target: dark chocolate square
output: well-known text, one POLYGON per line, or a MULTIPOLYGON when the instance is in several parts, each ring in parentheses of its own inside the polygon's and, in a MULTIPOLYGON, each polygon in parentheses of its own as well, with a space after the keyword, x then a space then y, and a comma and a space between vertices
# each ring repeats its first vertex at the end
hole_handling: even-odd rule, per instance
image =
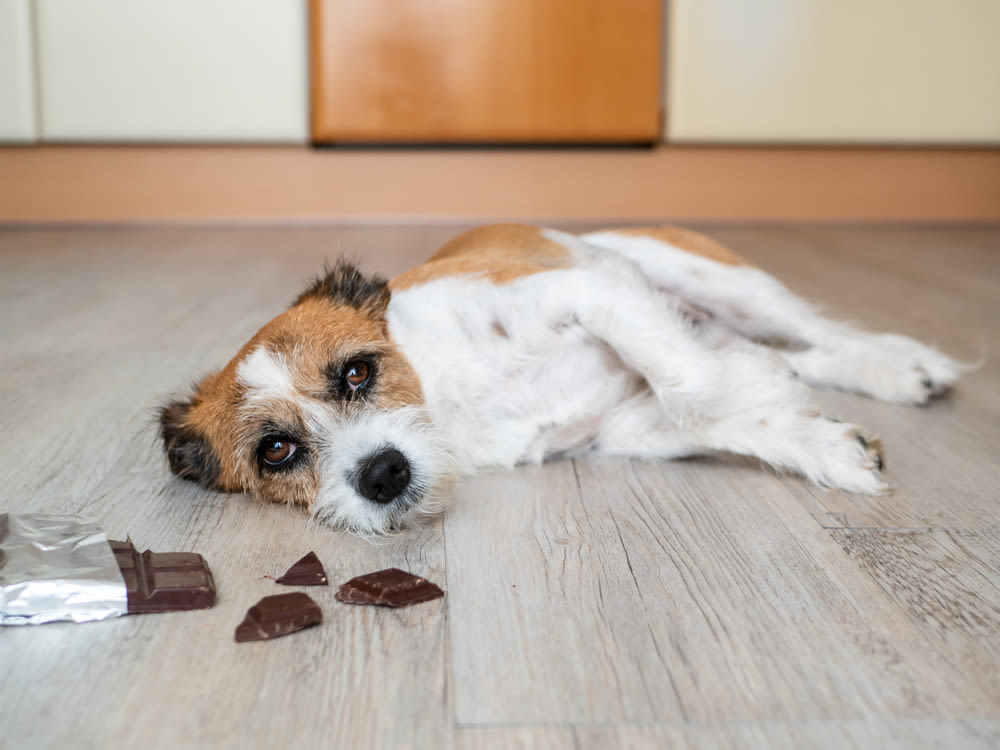
POLYGON ((316 585, 328 585, 328 580, 324 569, 315 552, 311 551, 290 567, 285 574, 276 580, 278 584, 303 586, 316 585))
POLYGON ((197 553, 157 553, 147 550, 140 555, 130 541, 110 541, 109 542, 123 576, 128 592, 128 610, 129 614, 203 609, 213 606, 216 596, 214 578, 204 558, 197 553))
POLYGON ((354 578, 341 586, 335 596, 341 602, 353 604, 369 604, 393 607, 406 607, 443 597, 445 592, 436 585, 420 577, 397 568, 391 568, 354 578))
POLYGON ((272 639, 293 633, 318 624, 322 623, 322 612, 317 604, 306 594, 299 592, 264 597, 249 609, 243 622, 236 628, 235 637, 236 642, 243 642, 272 639))

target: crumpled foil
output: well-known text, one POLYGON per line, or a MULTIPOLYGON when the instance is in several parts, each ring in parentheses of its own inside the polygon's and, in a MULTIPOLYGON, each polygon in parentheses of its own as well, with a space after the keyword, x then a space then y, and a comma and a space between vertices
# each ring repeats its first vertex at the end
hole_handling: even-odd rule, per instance
POLYGON ((76 515, 22 514, 2 513, 0 517, 0 625, 25 625, 61 621, 85 622, 120 616, 127 613, 127 588, 105 533, 93 522, 76 515))

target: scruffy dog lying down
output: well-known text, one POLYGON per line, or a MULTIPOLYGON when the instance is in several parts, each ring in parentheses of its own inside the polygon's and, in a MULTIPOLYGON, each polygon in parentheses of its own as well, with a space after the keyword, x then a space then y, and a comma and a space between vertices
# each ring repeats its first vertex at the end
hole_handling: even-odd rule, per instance
POLYGON ((265 325, 221 371, 201 379, 190 398, 171 402, 161 412, 162 437, 172 472, 208 487, 306 507, 318 518, 361 534, 385 533, 443 509, 455 479, 481 470, 564 456, 623 455, 662 460, 721 450, 755 456, 774 467, 797 472, 818 484, 872 495, 886 490, 880 441, 863 427, 822 417, 806 384, 837 387, 891 402, 922 404, 953 386, 961 369, 955 361, 913 340, 895 335, 874 335, 824 318, 774 279, 705 236, 672 227, 599 231, 578 236, 526 226, 500 225, 478 228, 448 243, 425 263, 387 282, 340 262, 299 296, 292 307, 265 325))

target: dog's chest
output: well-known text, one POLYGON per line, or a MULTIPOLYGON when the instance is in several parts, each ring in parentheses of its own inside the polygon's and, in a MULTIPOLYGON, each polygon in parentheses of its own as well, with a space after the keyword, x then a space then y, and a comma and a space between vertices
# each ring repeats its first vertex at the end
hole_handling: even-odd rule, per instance
POLYGON ((420 377, 428 409, 436 426, 449 438, 461 463, 469 469, 486 466, 510 466, 521 461, 539 461, 549 455, 585 449, 595 437, 604 415, 641 386, 636 378, 609 348, 576 325, 553 325, 542 321, 537 305, 514 287, 446 280, 395 294, 389 310, 390 332, 420 377))

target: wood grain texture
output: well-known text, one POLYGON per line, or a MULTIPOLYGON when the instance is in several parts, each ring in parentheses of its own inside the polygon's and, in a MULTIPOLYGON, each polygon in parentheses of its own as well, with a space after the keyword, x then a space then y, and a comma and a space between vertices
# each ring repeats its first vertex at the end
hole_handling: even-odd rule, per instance
POLYGON ((598 750, 611 747, 634 750, 670 747, 685 750, 708 748, 723 750, 800 750, 805 747, 821 750, 906 750, 913 748, 965 748, 969 750, 984 750, 995 747, 1000 738, 1000 723, 993 721, 962 721, 892 720, 876 719, 829 722, 819 721, 797 722, 759 722, 744 724, 707 724, 682 727, 676 726, 634 727, 576 730, 574 749, 579 750, 598 750))
POLYGON ((42 147, 0 150, 0 222, 213 221, 286 222, 407 220, 411 222, 599 219, 606 222, 719 219, 970 221, 1000 221, 1000 149, 845 149, 659 148, 651 150, 491 151, 403 151, 355 150, 313 151, 295 148, 173 148, 42 147))
POLYGON ((579 746, 573 729, 569 727, 531 726, 524 726, 516 728, 499 728, 493 727, 471 728, 459 728, 455 734, 455 750, 490 750, 503 747, 507 750, 577 750, 579 746))
POLYGON ((461 4, 446 0, 404 0, 387 5, 356 0, 311 0, 312 134, 313 142, 462 142, 475 141, 540 142, 655 141, 659 139, 661 3, 656 0, 638 0, 612 5, 600 0, 485 0, 461 4))
POLYGON ((695 722, 636 726, 559 728, 531 726, 514 729, 500 728, 460 729, 456 734, 456 748, 463 750, 491 750, 498 748, 517 750, 605 750, 610 747, 625 750, 653 750, 661 748, 731 750, 800 750, 805 747, 820 750, 908 750, 914 748, 963 748, 969 750, 990 750, 1000 743, 1000 720, 857 719, 848 721, 762 722, 695 722))
POLYGON ((1000 528, 978 530, 903 531, 872 529, 836 531, 834 535, 847 553, 861 565, 916 626, 926 633, 939 653, 978 686, 987 702, 994 705, 1000 703, 1000 644, 994 636, 1000 626, 1000 528))
POLYGON ((679 721, 848 719, 866 715, 915 716, 945 710, 957 690, 978 705, 995 705, 969 684, 967 672, 935 662, 932 673, 921 655, 930 645, 919 628, 899 626, 895 613, 877 596, 843 588, 841 577, 853 575, 851 562, 782 487, 783 482, 751 466, 712 462, 683 462, 669 466, 602 459, 521 471, 506 490, 497 492, 497 476, 465 483, 456 508, 446 521, 452 617, 464 624, 452 636, 457 721, 462 724, 571 724, 679 721), (466 529, 490 527, 490 538, 474 537, 466 529), (488 600, 470 594, 481 587, 493 593, 488 600))
MULTIPOLYGON (((298 511, 209 492, 170 477, 155 437, 154 410, 162 398, 228 358, 257 328, 289 303, 327 259, 344 253, 391 277, 461 232, 461 228, 425 227, 176 228, 0 230, 0 510, 85 513, 141 548, 196 551, 206 556, 220 586, 218 603, 208 611, 138 616, 87 625, 58 624, 0 631, 0 660, 11 689, 0 703, 0 722, 12 747, 356 747, 581 749, 602 748, 986 748, 1000 745, 1000 548, 996 456, 1000 370, 990 361, 965 379, 952 399, 921 409, 885 406, 841 393, 820 392, 826 405, 882 431, 894 495, 873 499, 814 489, 798 478, 775 476, 752 461, 728 457, 665 463, 618 460, 559 462, 480 477, 461 485, 449 515, 427 527, 375 544, 317 527, 298 511), (271 579, 312 548, 332 580, 329 589, 310 589, 325 613, 323 626, 271 642, 235 645, 232 633, 248 607, 277 588, 271 579), (333 584, 390 565, 412 570, 442 585, 446 599, 401 612, 336 604, 333 584)), ((936 340, 956 356, 974 357, 983 341, 995 349, 1000 232, 994 229, 840 228, 797 226, 707 228, 710 234, 841 317, 936 340)))

